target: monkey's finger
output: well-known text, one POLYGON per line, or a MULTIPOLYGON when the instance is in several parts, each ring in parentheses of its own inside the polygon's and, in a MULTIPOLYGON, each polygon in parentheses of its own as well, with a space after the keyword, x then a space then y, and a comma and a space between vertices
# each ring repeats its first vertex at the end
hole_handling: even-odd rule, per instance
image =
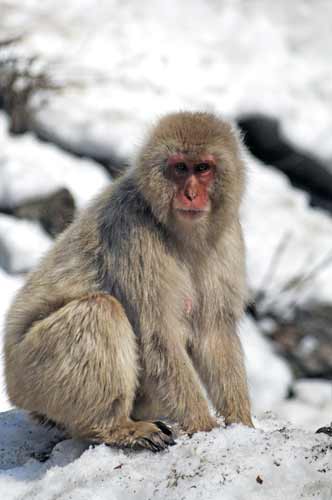
POLYGON ((144 438, 148 445, 149 446, 151 447, 152 451, 161 451, 167 448, 167 444, 162 441, 162 440, 157 438, 157 436, 151 436, 151 438, 144 438))
POLYGON ((140 448, 147 448, 154 452, 161 451, 165 449, 169 446, 176 444, 172 436, 167 435, 162 432, 157 432, 152 434, 148 437, 142 437, 136 440, 134 446, 135 449, 140 448))
POLYGON ((162 432, 163 433, 162 438, 169 446, 172 446, 176 444, 176 442, 174 439, 174 434, 171 427, 161 421, 155 421, 154 423, 162 432))
POLYGON ((172 446, 176 444, 172 436, 168 436, 162 433, 156 433, 158 434, 154 434, 148 438, 155 444, 162 447, 162 449, 166 449, 168 446, 172 446))
POLYGON ((172 438, 161 433, 156 433, 149 437, 154 443, 163 448, 165 448, 169 446, 171 442, 172 438))
POLYGON ((176 443, 172 436, 168 436, 162 433, 163 434, 158 434, 158 436, 166 445, 171 446, 175 445, 176 443))
POLYGON ((137 439, 137 440, 134 444, 133 448, 136 449, 148 449, 153 452, 157 452, 161 451, 167 447, 165 446, 166 445, 162 446, 160 444, 156 443, 151 439, 142 437, 142 438, 137 439))
POLYGON ((173 433, 171 427, 170 427, 163 422, 161 421, 157 421, 153 422, 163 433, 169 436, 173 436, 173 433))

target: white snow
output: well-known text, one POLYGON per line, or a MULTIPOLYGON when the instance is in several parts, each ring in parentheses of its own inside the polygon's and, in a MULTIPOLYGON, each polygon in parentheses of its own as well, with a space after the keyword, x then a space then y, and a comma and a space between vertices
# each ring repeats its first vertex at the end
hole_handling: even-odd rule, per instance
POLYGON ((198 433, 191 438, 182 436, 177 439, 177 444, 166 451, 156 455, 146 451, 139 452, 116 450, 103 445, 92 448, 82 442, 65 440, 55 446, 48 461, 40 463, 30 455, 49 451, 51 442, 56 443, 58 436, 53 432, 47 433, 29 422, 20 412, 0 413, 0 462, 4 470, 0 474, 0 490, 4 499, 63 500, 116 500, 140 500, 144 499, 176 500, 180 499, 193 500, 202 498, 206 500, 248 500, 285 499, 300 500, 312 498, 330 500, 332 493, 331 448, 331 438, 323 434, 317 434, 297 429, 268 415, 258 421, 256 430, 234 425, 227 429, 220 428, 208 433, 198 433))
POLYGON ((299 427, 314 430, 320 427, 332 424, 332 381, 317 379, 304 379, 296 381, 293 385, 294 398, 282 402, 278 409, 275 409, 279 416, 296 423, 299 427))
POLYGON ((132 151, 133 144, 141 138, 142 127, 153 118, 171 109, 208 108, 232 115, 249 111, 264 111, 281 117, 287 131, 299 144, 315 150, 322 156, 332 159, 332 147, 330 136, 332 125, 331 109, 332 95, 330 61, 332 3, 327 0, 317 0, 314 6, 305 0, 290 3, 286 0, 269 1, 253 0, 227 0, 220 2, 213 0, 184 0, 180 2, 160 0, 143 0, 134 3, 117 0, 85 0, 29 2, 13 0, 5 3, 1 23, 4 34, 24 32, 26 36, 22 52, 39 54, 58 68, 54 75, 70 82, 55 100, 53 96, 38 118, 43 128, 67 143, 79 144, 84 150, 115 151, 125 154, 132 151))
POLYGON ((268 409, 277 412, 280 404, 286 397, 292 382, 292 375, 290 369, 284 360, 276 356, 270 343, 263 337, 252 319, 246 316, 241 326, 240 331, 241 340, 245 355, 247 372, 253 411, 256 414, 261 414, 268 409))
MULTIPOLYGON (((332 389, 332 382, 330 381, 318 379, 299 379, 294 385, 294 390, 300 400, 306 403, 316 405, 322 408, 327 405, 331 403, 332 389)), ((331 415, 332 418, 332 412, 331 415)))
MULTIPOLYGON (((249 111, 271 113, 280 119, 288 137, 332 164, 332 78, 330 63, 332 3, 327 0, 291 2, 287 1, 203 0, 124 2, 120 0, 43 0, 0 0, 0 25, 2 37, 23 32, 25 36, 16 53, 40 55, 57 80, 66 83, 61 92, 38 94, 34 100, 36 124, 48 135, 89 154, 131 156, 142 140, 147 126, 166 111, 181 109, 214 110, 232 118, 249 111)), ((293 381, 288 367, 250 319, 246 317, 241 328, 256 424, 256 430, 235 426, 188 438, 180 437, 177 445, 160 455, 116 450, 101 446, 89 449, 85 443, 66 440, 56 445, 50 459, 43 464, 30 457, 31 453, 47 451, 58 435, 31 424, 21 412, 0 413, 0 498, 5 500, 36 499, 186 499, 263 500, 332 499, 331 437, 312 432, 332 420, 332 382, 317 380, 293 381), (279 417, 264 416, 263 411, 272 409, 279 417), (285 399, 291 384, 295 398, 285 399)), ((248 190, 242 212, 248 255, 248 276, 253 295, 264 289, 267 297, 263 305, 287 312, 289 304, 310 299, 332 301, 332 266, 324 265, 307 283, 294 285, 305 270, 313 270, 332 253, 332 222, 328 214, 309 208, 305 194, 293 189, 283 175, 262 165, 248 156, 248 190)), ((0 112, 0 205, 9 207, 34 196, 48 194, 60 187, 69 187, 80 209, 110 181, 102 167, 91 161, 76 158, 27 134, 15 138, 8 135, 6 118, 0 112)), ((13 272, 31 270, 51 242, 38 225, 0 215, 0 265, 13 272)), ((5 311, 24 277, 8 275, 0 268, 0 333, 3 326, 5 311)), ((3 362, 0 362, 0 412, 11 408, 3 389, 3 362)))
POLYGON ((256 293, 260 290, 265 290, 267 297, 265 307, 270 306, 286 309, 287 304, 311 299, 331 302, 332 292, 332 220, 328 213, 309 207, 307 195, 293 188, 286 177, 276 170, 267 167, 247 156, 248 171, 248 185, 247 194, 242 209, 242 216, 248 253, 247 262, 250 286, 256 293), (309 279, 301 284, 298 278, 306 276, 328 258, 331 260, 309 279), (287 290, 290 284, 298 285, 287 290))
POLYGON ((47 195, 62 187, 68 187, 80 209, 91 199, 110 183, 110 179, 103 167, 87 159, 79 159, 62 151, 55 146, 41 142, 29 134, 17 137, 9 137, 7 131, 7 121, 2 113, 0 113, 0 139, 1 143, 0 158, 0 205, 10 207, 35 196, 47 195))
POLYGON ((1 251, 5 253, 6 257, 4 265, 5 270, 10 273, 23 273, 29 271, 36 265, 40 258, 52 246, 52 240, 38 223, 25 220, 19 220, 12 216, 7 216, 0 213, 0 245, 1 251))

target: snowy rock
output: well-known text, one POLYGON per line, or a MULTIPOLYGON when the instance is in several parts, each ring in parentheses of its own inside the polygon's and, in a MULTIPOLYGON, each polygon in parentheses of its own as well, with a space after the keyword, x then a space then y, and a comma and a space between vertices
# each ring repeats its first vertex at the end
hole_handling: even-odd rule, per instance
POLYGON ((305 305, 304 307, 296 307, 293 311, 292 316, 288 319, 282 319, 279 325, 275 325, 274 331, 270 334, 278 348, 280 353, 290 360, 292 368, 297 375, 302 377, 331 378, 332 374, 332 333, 331 329, 332 317, 332 308, 331 303, 326 304, 314 302, 305 305))
POLYGON ((312 205, 324 208, 332 211, 332 171, 317 158, 305 150, 297 148, 286 139, 281 129, 278 120, 268 116, 260 114, 256 114, 246 116, 237 121, 242 131, 245 143, 253 155, 260 159, 265 164, 275 166, 287 175, 293 185, 298 187, 309 193, 312 205))
POLYGON ((53 448, 58 439, 63 438, 63 434, 56 428, 52 429, 36 424, 29 418, 28 414, 22 411, 14 410, 0 413, 0 434, 1 438, 0 459, 0 469, 8 469, 22 465, 31 459, 32 454, 38 456, 39 452, 44 452, 52 446, 53 448))
POLYGON ((30 199, 15 207, 13 211, 15 216, 20 218, 39 221, 42 226, 47 233, 54 237, 61 233, 73 220, 75 213, 75 202, 71 193, 67 188, 62 188, 47 196, 30 199))
POLYGON ((329 500, 331 496, 331 438, 323 434, 315 434, 296 429, 270 416, 258 421, 256 430, 237 425, 216 429, 209 433, 198 433, 191 438, 179 437, 176 445, 157 456, 149 452, 121 451, 101 445, 90 449, 84 442, 68 440, 55 444, 61 437, 52 431, 46 431, 29 422, 22 412, 0 413, 0 463, 4 469, 0 475, 0 491, 5 492, 6 500, 22 499, 49 500, 56 498, 60 500, 104 499, 131 500, 137 499, 172 500, 192 500, 202 498, 206 500, 231 500, 238 499, 255 500, 271 498, 278 500, 290 499, 295 500, 309 499, 313 496, 322 500, 329 500), (33 457, 43 457, 44 452, 51 458, 42 464, 33 457))
POLYGON ((7 135, 5 118, 0 115, 0 139, 1 143, 0 160, 0 205, 11 208, 27 200, 38 196, 52 194, 56 189, 67 187, 73 195, 79 209, 98 193, 110 183, 110 178, 103 167, 91 161, 74 157, 49 144, 40 142, 28 133, 23 136, 11 137, 7 135))
POLYGON ((3 263, 7 272, 12 273, 21 273, 29 271, 34 268, 42 255, 50 248, 52 241, 50 237, 45 232, 38 223, 23 220, 19 220, 14 217, 0 214, 0 249, 2 248, 6 258, 3 263))

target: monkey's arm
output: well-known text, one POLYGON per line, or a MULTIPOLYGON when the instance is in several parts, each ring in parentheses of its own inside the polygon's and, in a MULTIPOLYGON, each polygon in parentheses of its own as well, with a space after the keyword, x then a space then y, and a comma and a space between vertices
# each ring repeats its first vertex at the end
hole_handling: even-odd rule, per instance
POLYGON ((249 426, 253 426, 251 418, 249 395, 244 364, 242 348, 236 329, 236 324, 227 324, 226 320, 219 331, 208 332, 199 346, 194 349, 194 361, 198 371, 207 389, 210 398, 218 414, 224 416, 226 424, 240 422, 249 426))
POLYGON ((148 360, 145 364, 145 371, 148 379, 152 380, 157 389, 157 393, 155 397, 161 400, 163 405, 166 409, 170 418, 178 422, 185 431, 189 433, 193 433, 199 431, 208 431, 217 425, 215 420, 209 413, 208 403, 203 391, 200 380, 184 347, 181 342, 174 338, 172 332, 168 330, 167 335, 161 334, 152 335, 146 344, 144 350, 145 351, 144 358, 148 360))
POLYGON ((217 264, 211 270, 215 277, 213 292, 218 299, 215 305, 214 315, 210 319, 209 323, 205 322, 202 336, 194 347, 193 352, 197 369, 218 414, 224 416, 226 423, 241 422, 249 426, 253 426, 251 418, 249 395, 242 348, 237 330, 238 324, 243 314, 247 293, 244 244, 240 225, 236 220, 220 241, 217 264))

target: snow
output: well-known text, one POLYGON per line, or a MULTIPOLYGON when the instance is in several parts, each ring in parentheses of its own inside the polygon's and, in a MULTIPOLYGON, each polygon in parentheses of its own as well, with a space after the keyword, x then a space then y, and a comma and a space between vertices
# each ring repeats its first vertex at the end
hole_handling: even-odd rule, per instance
POLYGON ((318 379, 299 379, 294 385, 294 392, 298 395, 299 399, 307 403, 316 405, 322 408, 331 402, 332 390, 332 385, 331 381, 324 380, 318 379))
POLYGON ((61 8, 56 0, 45 0, 41 3, 13 0, 6 2, 2 21, 3 33, 25 33, 23 53, 36 53, 57 66, 56 76, 66 82, 65 91, 50 100, 37 117, 42 128, 68 144, 78 145, 86 150, 127 154, 141 137, 142 127, 157 116, 169 110, 196 108, 212 109, 231 115, 252 111, 262 111, 281 117, 288 135, 301 145, 317 151, 326 158, 332 158, 332 147, 330 139, 332 90, 329 64, 331 39, 330 21, 332 14, 332 4, 327 0, 318 0, 313 8, 306 0, 290 3, 286 0, 273 1, 215 0, 184 0, 180 2, 160 0, 143 0, 134 4, 117 0, 92 0, 61 2, 61 8))
POLYGON ((79 159, 62 151, 55 146, 41 142, 30 134, 17 137, 9 137, 7 131, 7 120, 0 112, 0 139, 2 147, 0 153, 0 206, 12 207, 35 196, 47 195, 55 191, 59 188, 66 187, 71 191, 78 207, 82 208, 93 197, 109 184, 110 179, 103 167, 87 159, 79 159))
MULTIPOLYGON (((0 0, 2 38, 24 32, 25 37, 15 53, 41 56, 55 78, 64 84, 63 91, 39 93, 34 99, 33 124, 46 135, 83 153, 102 156, 131 157, 140 144, 148 126, 164 112, 181 109, 212 110, 231 118, 250 111, 271 113, 279 118, 287 136, 332 164, 332 92, 330 62, 332 2, 319 0, 313 5, 306 0, 290 1, 201 0, 124 2, 119 0, 72 0, 68 1, 0 0)), ((41 463, 30 455, 49 451, 59 437, 56 431, 48 431, 31 423, 21 411, 4 412, 11 407, 4 390, 3 365, 0 361, 0 476, 0 497, 5 500, 34 499, 197 499, 317 499, 328 500, 332 497, 331 458, 331 437, 313 432, 319 427, 328 425, 332 418, 332 382, 319 380, 294 381, 289 368, 259 331, 262 326, 245 317, 241 330, 255 419, 256 429, 233 426, 178 439, 178 444, 157 457, 147 452, 120 451, 103 446, 91 448, 85 443, 66 439, 56 445, 48 461, 41 463), (273 410, 278 416, 264 414, 265 410, 273 410), (290 387, 295 397, 286 399, 290 387)), ((306 195, 292 188, 284 176, 247 155, 248 189, 242 212, 248 256, 248 277, 253 296, 263 290, 267 296, 261 307, 287 312, 290 304, 313 299, 332 303, 332 266, 325 265, 309 280, 301 285, 297 277, 316 268, 332 252, 332 223, 329 215, 309 207, 306 195)), ((36 195, 46 195, 61 187, 68 187, 80 209, 111 181, 104 169, 93 161, 73 157, 53 145, 40 142, 31 133, 18 137, 9 137, 7 118, 0 112, 0 205, 10 207, 36 195)), ((24 277, 16 274, 33 268, 52 242, 37 224, 0 215, 0 333, 3 327, 5 312, 24 277)))
POLYGON ((248 254, 247 262, 250 286, 256 292, 265 291, 267 298, 265 307, 284 309, 287 305, 312 300, 331 302, 332 290, 332 263, 324 265, 310 280, 300 283, 299 278, 305 276, 318 267, 325 260, 332 255, 332 220, 328 213, 309 207, 307 195, 293 188, 286 177, 276 170, 262 165, 247 155, 248 173, 248 186, 246 198, 242 208, 242 217, 248 254), (297 283, 296 287, 291 287, 287 293, 288 285, 297 283), (273 270, 271 274, 271 263, 273 270))
POLYGON ((312 430, 329 425, 332 421, 332 381, 317 379, 301 379, 296 381, 293 385, 294 398, 285 401, 278 407, 278 415, 291 421, 296 423, 299 427, 312 430))
POLYGON ((281 402, 286 397, 292 382, 292 375, 290 369, 284 360, 278 357, 274 352, 272 345, 262 336, 254 322, 248 315, 243 321, 240 330, 241 340, 245 355, 247 373, 253 411, 256 414, 261 414, 268 409, 273 410, 277 412, 281 402))
POLYGON ((179 499, 230 500, 286 499, 299 500, 315 497, 324 500, 330 500, 332 492, 331 449, 331 438, 324 434, 317 434, 297 429, 267 414, 256 422, 256 429, 249 429, 237 424, 225 429, 221 427, 209 433, 198 433, 191 438, 184 436, 178 437, 176 445, 157 455, 144 451, 140 452, 118 450, 101 445, 94 448, 85 443, 67 439, 56 444, 60 437, 54 430, 48 432, 32 423, 20 412, 0 413, 0 463, 3 470, 0 474, 0 489, 4 499, 65 500, 81 500, 93 498, 97 500, 133 499, 175 500, 179 499), (49 451, 53 447, 49 461, 41 463, 32 457, 49 451))
POLYGON ((0 213, 0 243, 1 251, 7 256, 4 260, 3 266, 8 273, 23 273, 32 269, 51 246, 52 240, 38 223, 18 219, 12 216, 7 216, 0 213))

